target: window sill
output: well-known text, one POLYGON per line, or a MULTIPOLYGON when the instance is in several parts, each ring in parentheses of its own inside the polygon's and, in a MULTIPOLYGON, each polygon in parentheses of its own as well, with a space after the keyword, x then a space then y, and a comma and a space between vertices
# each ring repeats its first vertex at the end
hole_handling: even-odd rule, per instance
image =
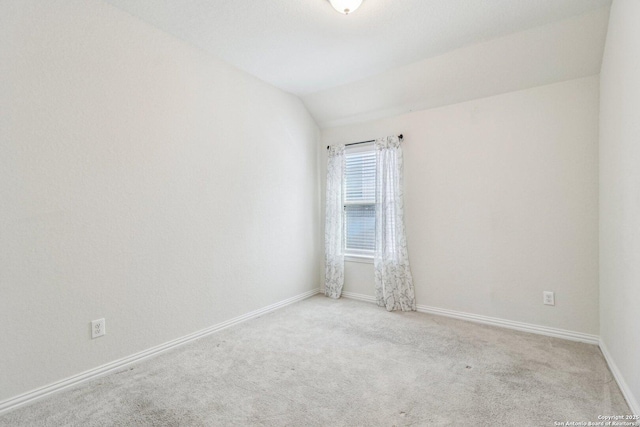
POLYGON ((344 261, 347 262, 353 262, 362 263, 373 264, 374 260, 373 256, 369 255, 345 255, 344 257, 344 261))

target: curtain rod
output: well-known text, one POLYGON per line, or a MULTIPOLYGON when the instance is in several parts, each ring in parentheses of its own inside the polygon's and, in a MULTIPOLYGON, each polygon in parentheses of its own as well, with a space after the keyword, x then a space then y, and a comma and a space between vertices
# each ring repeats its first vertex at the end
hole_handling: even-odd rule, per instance
MULTIPOLYGON (((349 146, 361 144, 375 142, 375 140, 369 140, 367 141, 356 142, 354 143, 345 144, 345 146, 349 146)), ((401 142, 403 139, 403 135, 401 134, 397 136, 401 142)), ((331 148, 329 147, 331 146, 327 146, 327 149, 331 148)))

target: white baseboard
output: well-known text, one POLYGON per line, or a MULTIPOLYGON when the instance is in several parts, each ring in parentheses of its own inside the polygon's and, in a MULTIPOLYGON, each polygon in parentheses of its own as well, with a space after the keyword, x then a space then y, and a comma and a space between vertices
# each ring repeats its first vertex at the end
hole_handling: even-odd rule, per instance
POLYGON ((599 336, 590 334, 550 327, 514 321, 474 314, 461 312, 422 305, 417 305, 417 311, 427 313, 439 315, 495 326, 547 336, 598 345, 599 343, 599 336))
POLYGON ((600 339, 599 345, 603 355, 608 365, 610 370, 619 386, 624 397, 634 415, 640 415, 640 405, 627 384, 613 359, 604 342, 600 339))
POLYGON ((0 402, 0 415, 7 412, 67 388, 104 375, 128 365, 148 358, 219 331, 226 328, 257 317, 310 297, 319 293, 319 288, 304 293, 253 311, 193 333, 112 362, 103 365, 31 391, 19 395, 0 402))
MULTIPOLYGON (((599 337, 595 335, 555 328, 520 322, 497 318, 474 314, 462 312, 423 305, 417 305, 415 309, 419 312, 432 314, 454 318, 479 323, 548 336, 582 342, 596 345, 599 344, 599 337)), ((375 297, 351 292, 343 292, 342 295, 348 298, 353 299, 370 302, 376 302, 375 297)))
POLYGON ((341 295, 347 298, 357 300, 376 303, 376 298, 372 296, 361 294, 351 292, 343 291, 341 295))

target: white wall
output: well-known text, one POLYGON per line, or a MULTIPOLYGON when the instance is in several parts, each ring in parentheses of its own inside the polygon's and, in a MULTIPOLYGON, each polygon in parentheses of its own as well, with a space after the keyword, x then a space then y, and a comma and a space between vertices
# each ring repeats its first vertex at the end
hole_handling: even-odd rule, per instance
POLYGON ((640 414, 640 205, 640 25, 640 0, 615 0, 612 6, 607 39, 600 78, 601 90, 600 117, 600 311, 601 339, 620 375, 619 379, 631 406, 636 414, 640 414))
MULTIPOLYGON (((370 122, 322 130, 322 146, 359 141, 387 135, 404 133, 406 222, 409 251, 418 304, 593 334, 598 332, 598 76, 593 76, 370 122), (542 305, 543 290, 556 291, 556 307, 542 305)), ((345 291, 374 295, 372 265, 346 263, 345 291)))
POLYGON ((0 3, 0 314, 0 401, 21 393, 318 287, 320 250, 317 169, 319 131, 301 101, 187 45, 98 0, 21 0, 0 3), (91 341, 89 321, 105 316, 107 336, 91 341))

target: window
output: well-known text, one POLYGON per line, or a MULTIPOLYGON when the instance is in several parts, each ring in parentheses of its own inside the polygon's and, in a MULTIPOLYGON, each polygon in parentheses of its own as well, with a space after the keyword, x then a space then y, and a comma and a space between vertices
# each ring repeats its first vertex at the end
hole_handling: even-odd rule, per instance
POLYGON ((365 146, 360 146, 348 149, 345 153, 346 168, 345 173, 344 211, 345 237, 345 255, 373 257, 375 245, 375 199, 376 157, 373 145, 369 144, 365 146))

